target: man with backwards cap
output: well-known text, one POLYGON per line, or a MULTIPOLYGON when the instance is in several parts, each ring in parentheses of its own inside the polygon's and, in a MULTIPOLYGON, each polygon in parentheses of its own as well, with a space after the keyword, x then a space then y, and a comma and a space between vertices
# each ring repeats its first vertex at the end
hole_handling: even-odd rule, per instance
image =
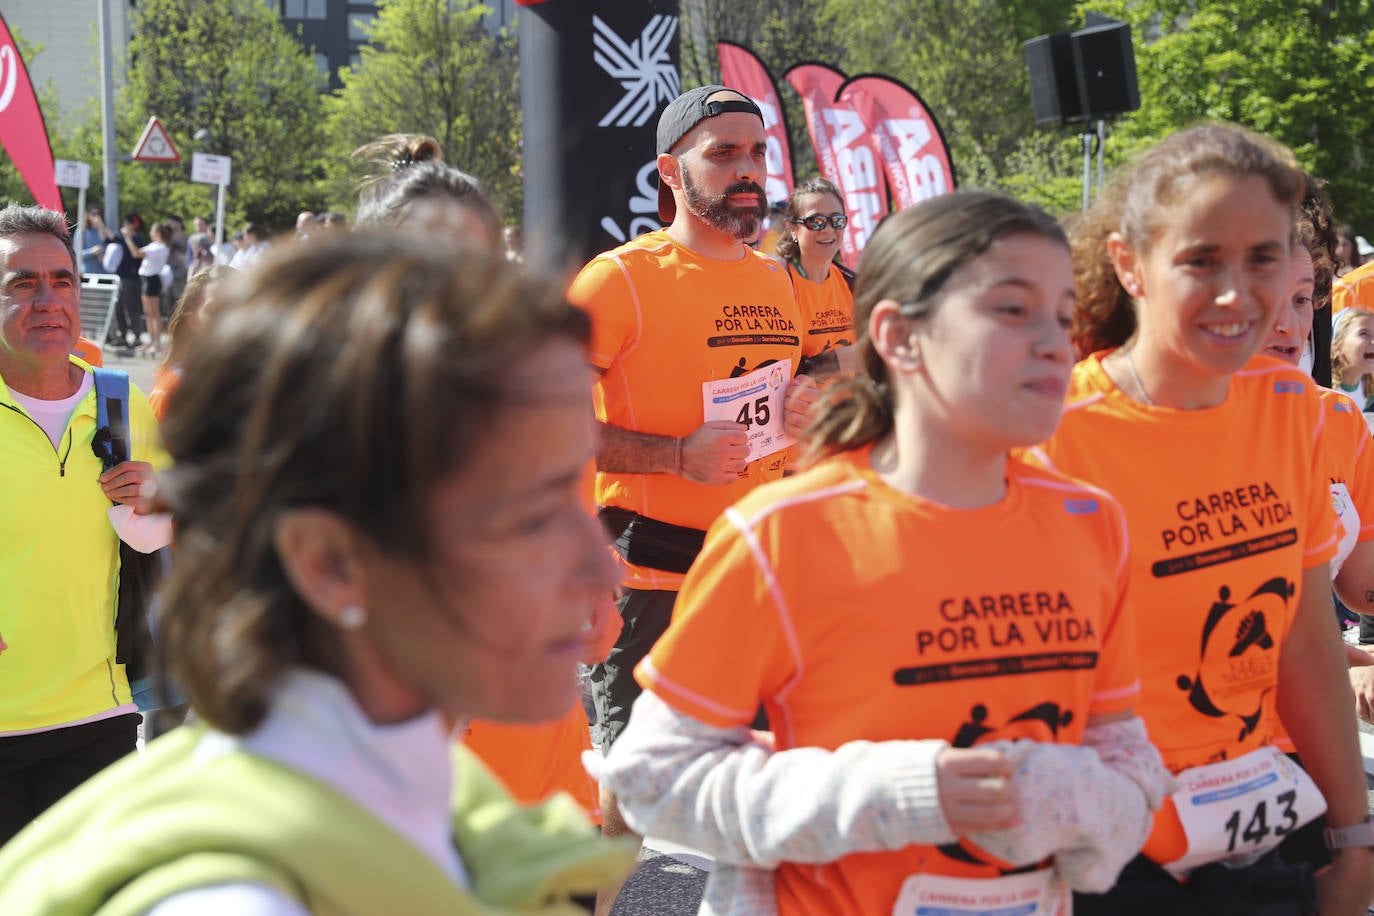
MULTIPOLYGON (((756 485, 782 477, 787 460, 786 437, 799 431, 818 389, 807 377, 794 378, 801 353, 801 322, 785 270, 775 261, 748 248, 767 213, 764 127, 760 108, 745 95, 720 85, 689 89, 666 107, 657 124, 659 215, 669 225, 594 258, 574 280, 568 295, 593 317, 591 360, 599 374, 593 394, 601 433, 597 459, 596 500, 627 569, 618 606, 624 622, 623 634, 606 662, 592 669, 592 691, 603 753, 616 741, 640 692, 631 672, 667 627, 679 586, 714 519, 756 485)), ((603 829, 609 836, 628 832, 611 793, 602 790, 603 829)), ((603 894, 597 912, 608 912, 614 896, 603 894)))

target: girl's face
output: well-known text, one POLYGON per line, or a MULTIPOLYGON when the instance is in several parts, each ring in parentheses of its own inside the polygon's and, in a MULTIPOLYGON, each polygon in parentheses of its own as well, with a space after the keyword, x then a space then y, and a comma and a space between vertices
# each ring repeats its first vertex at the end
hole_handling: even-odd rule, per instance
POLYGON ((923 420, 922 427, 989 456, 1048 439, 1059 421, 1073 360, 1068 330, 1074 311, 1073 275, 1069 252, 1063 244, 1032 233, 1004 236, 985 253, 956 270, 945 285, 936 308, 928 317, 904 324, 910 328, 911 359, 888 360, 889 376, 904 389, 898 392, 898 410, 908 398, 923 420))
POLYGON ((794 222, 791 227, 803 259, 810 261, 827 261, 832 259, 839 249, 842 230, 835 229, 830 222, 831 217, 845 217, 843 205, 835 195, 824 192, 804 195, 798 201, 798 220, 806 220, 819 216, 827 219, 822 229, 814 230, 799 222, 794 222))
POLYGON ((585 632, 594 608, 608 600, 619 580, 603 528, 584 506, 581 484, 584 470, 593 457, 594 425, 588 388, 568 389, 568 380, 587 378, 585 354, 572 341, 556 340, 543 345, 505 371, 520 400, 493 411, 483 443, 475 448, 463 467, 437 486, 430 500, 428 558, 374 554, 367 562, 367 636, 392 684, 424 706, 434 705, 449 715, 532 722, 558 718, 575 700, 575 667, 586 647, 585 632))
POLYGON ((1290 261, 1290 281, 1292 293, 1288 300, 1279 308, 1269 334, 1262 346, 1262 352, 1296 366, 1300 361, 1311 332, 1314 318, 1314 269, 1311 254, 1304 244, 1294 244, 1290 261))
POLYGON ((1289 262, 1293 219, 1292 207, 1276 199, 1265 180, 1256 176, 1219 175, 1199 176, 1179 190, 1177 199, 1163 209, 1147 249, 1141 251, 1114 233, 1108 244, 1120 281, 1139 304, 1136 347, 1165 369, 1169 377, 1191 391, 1224 383, 1255 354, 1274 323, 1276 312, 1291 294, 1289 262))
POLYGON ((1366 374, 1374 374, 1374 318, 1363 316, 1356 316, 1346 320, 1341 340, 1336 349, 1344 368, 1340 381, 1349 386, 1366 374))

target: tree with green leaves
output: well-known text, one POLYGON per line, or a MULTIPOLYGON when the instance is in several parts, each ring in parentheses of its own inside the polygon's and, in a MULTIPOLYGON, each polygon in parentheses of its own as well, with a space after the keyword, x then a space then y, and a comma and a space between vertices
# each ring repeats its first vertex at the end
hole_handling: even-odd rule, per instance
POLYGON ((122 210, 136 209, 147 219, 213 213, 215 187, 190 181, 191 154, 196 151, 230 156, 233 170, 227 196, 227 221, 231 226, 248 219, 279 227, 290 226, 298 210, 323 203, 324 120, 320 95, 322 80, 306 51, 286 33, 276 12, 260 0, 142 0, 134 11, 128 80, 118 100, 118 140, 121 150, 132 150, 149 116, 158 116, 184 160, 177 164, 130 162, 118 166, 122 210))
POLYGON ((1374 110, 1368 94, 1369 73, 1374 72, 1374 3, 1364 0, 1184 0, 1094 0, 1085 6, 1131 23, 1142 108, 1117 124, 1109 151, 1117 160, 1177 129, 1202 120, 1220 119, 1240 123, 1290 145, 1306 168, 1328 181, 1338 220, 1351 223, 1360 232, 1374 235, 1374 110))
POLYGON ((332 147, 330 175, 335 196, 356 189, 358 164, 348 161, 347 152, 388 133, 415 133, 435 136, 443 150, 445 161, 476 176, 509 220, 518 221, 523 207, 521 160, 521 105, 518 85, 519 67, 515 35, 487 28, 488 7, 468 0, 380 0, 377 16, 368 28, 369 45, 362 48, 360 64, 339 73, 343 86, 337 96, 328 100, 328 118, 332 147))

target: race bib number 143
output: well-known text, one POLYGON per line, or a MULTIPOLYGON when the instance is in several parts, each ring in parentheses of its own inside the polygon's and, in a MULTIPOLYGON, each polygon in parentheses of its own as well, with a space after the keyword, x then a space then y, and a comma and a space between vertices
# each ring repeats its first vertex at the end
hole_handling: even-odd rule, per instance
POLYGON ((1233 760, 1191 768, 1177 775, 1184 788, 1172 795, 1188 840, 1188 854, 1164 867, 1179 877, 1204 864, 1219 861, 1234 867, 1244 867, 1281 843, 1286 836, 1326 811, 1325 800, 1307 773, 1274 747, 1265 747, 1233 760))

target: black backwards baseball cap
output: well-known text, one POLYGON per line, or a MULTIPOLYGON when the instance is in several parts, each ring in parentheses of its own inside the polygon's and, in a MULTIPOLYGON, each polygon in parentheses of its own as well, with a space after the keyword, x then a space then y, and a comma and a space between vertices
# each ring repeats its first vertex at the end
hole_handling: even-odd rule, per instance
MULTIPOLYGON (((657 127, 656 154, 668 153, 694 127, 703 120, 730 112, 740 112, 752 114, 763 120, 762 113, 757 104, 740 92, 721 85, 709 85, 688 90, 671 102, 660 115, 657 127), (719 92, 734 92, 739 98, 708 102, 707 99, 719 92)), ((676 209, 671 188, 659 178, 658 213, 663 222, 672 222, 676 209)))

